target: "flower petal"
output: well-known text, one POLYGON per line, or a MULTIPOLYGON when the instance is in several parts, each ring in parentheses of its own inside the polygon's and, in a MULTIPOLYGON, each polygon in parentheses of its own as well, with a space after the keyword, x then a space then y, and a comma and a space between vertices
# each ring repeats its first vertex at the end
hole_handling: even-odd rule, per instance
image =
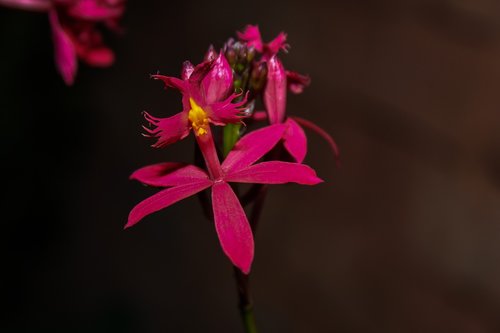
POLYGON ((212 188, 212 200, 214 215, 215 226, 223 251, 229 258, 233 264, 246 274, 248 274, 254 257, 254 244, 252 232, 248 221, 244 211, 237 197, 227 182, 216 182, 212 188))
POLYGON ((223 126, 229 123, 236 123, 240 122, 243 117, 242 112, 242 108, 247 102, 247 98, 248 92, 242 100, 238 102, 232 103, 232 101, 240 97, 242 94, 232 93, 229 97, 222 101, 214 103, 208 106, 206 110, 212 123, 216 125, 223 126))
POLYGON ((223 53, 224 52, 220 52, 217 58, 213 61, 213 65, 207 75, 202 79, 201 86, 203 90, 205 98, 205 103, 210 104, 225 99, 233 88, 233 79, 232 70, 223 53))
POLYGON ((152 147, 159 148, 163 147, 180 140, 186 137, 189 133, 189 127, 188 116, 184 111, 167 118, 157 118, 152 116, 148 113, 144 112, 145 119, 156 128, 151 129, 147 127, 143 126, 144 130, 148 132, 144 136, 158 138, 157 142, 152 145, 152 147))
POLYGON ((50 24, 52 29, 53 43, 54 41, 55 60, 57 68, 63 79, 67 85, 72 85, 76 74, 78 65, 77 62, 76 52, 73 43, 71 39, 61 26, 56 11, 54 10, 49 10, 49 16, 50 24))
POLYGON ((254 47, 257 51, 262 52, 263 50, 263 44, 258 26, 256 25, 247 25, 244 31, 242 32, 237 32, 237 35, 240 40, 247 42, 248 46, 254 47))
POLYGON ((201 169, 195 166, 182 163, 175 163, 167 162, 165 163, 160 163, 146 166, 135 171, 130 177, 132 179, 137 180, 147 185, 162 187, 179 186, 188 183, 192 183, 203 180, 209 180, 207 173, 201 169))
POLYGON ((256 121, 262 121, 267 120, 267 113, 264 111, 255 111, 252 116, 252 119, 256 121))
POLYGON ((267 63, 268 72, 267 75, 267 83, 264 92, 264 102, 268 115, 270 123, 274 124, 283 122, 285 117, 286 99, 287 88, 286 73, 280 60, 274 55, 267 63))
POLYGON ((41 11, 48 11, 52 6, 52 1, 50 0, 0 0, 0 5, 8 7, 26 10, 41 11))
POLYGON ((296 163, 277 161, 269 161, 256 164, 239 171, 226 175, 225 180, 229 182, 251 183, 270 184, 282 184, 292 182, 305 185, 314 185, 322 182, 321 178, 318 178, 315 171, 307 165, 296 163))
POLYGON ((247 167, 262 157, 274 147, 280 140, 286 128, 286 126, 282 124, 276 124, 259 129, 251 132, 240 139, 233 148, 224 161, 221 168, 228 174, 233 173, 247 167))
POLYGON ((284 32, 280 32, 277 37, 270 42, 266 44, 266 46, 270 54, 270 56, 274 55, 278 53, 281 48, 285 51, 287 50, 287 46, 286 41, 287 36, 284 32))
POLYGON ((206 52, 204 57, 204 61, 214 61, 218 56, 217 52, 212 44, 211 44, 206 52))
POLYGON ((86 62, 89 65, 97 67, 107 67, 113 64, 115 59, 114 52, 109 48, 104 45, 86 48, 79 48, 77 42, 77 52, 82 61, 86 62))
POLYGON ((97 21, 120 17, 124 13, 124 8, 123 4, 111 5, 94 0, 80 0, 69 6, 68 14, 76 18, 88 20, 93 20, 97 21))
POLYGON ((184 61, 183 64, 181 74, 182 80, 186 81, 187 80, 189 79, 194 70, 194 68, 193 64, 189 61, 184 61))
POLYGON ((200 84, 204 77, 208 74, 212 67, 214 63, 213 61, 204 61, 199 64, 195 66, 193 71, 189 78, 189 83, 195 87, 199 88, 200 84))
POLYGON ((307 139, 305 134, 302 128, 292 119, 289 117, 285 123, 287 126, 283 137, 284 143, 285 148, 295 160, 296 162, 301 163, 304 159, 306 155, 307 151, 307 139))
POLYGON ((165 189, 146 199, 135 206, 131 211, 129 215, 127 225, 126 223, 125 228, 129 228, 137 223, 146 216, 159 210, 167 207, 183 199, 193 195, 211 186, 212 182, 210 180, 206 180, 165 189))
POLYGON ((151 75, 150 77, 154 79, 163 81, 165 85, 165 88, 170 87, 177 89, 182 92, 186 91, 187 88, 185 83, 183 80, 173 77, 172 77, 157 74, 155 75, 151 75))
POLYGON ((311 81, 310 77, 293 71, 286 71, 288 89, 293 93, 295 94, 299 94, 303 92, 304 88, 308 87, 310 85, 311 81))
POLYGON ((305 127, 312 130, 322 137, 329 144, 332 151, 336 160, 337 166, 341 165, 340 164, 339 155, 340 154, 339 149, 336 143, 332 137, 324 130, 320 127, 312 122, 308 120, 294 116, 293 118, 296 122, 304 127, 305 127))

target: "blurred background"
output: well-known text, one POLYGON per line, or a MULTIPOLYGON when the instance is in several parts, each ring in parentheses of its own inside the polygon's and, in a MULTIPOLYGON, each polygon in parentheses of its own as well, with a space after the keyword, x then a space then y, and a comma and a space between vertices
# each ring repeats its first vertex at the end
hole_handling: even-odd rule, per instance
POLYGON ((232 269, 221 250, 212 224, 203 218, 197 199, 192 197, 146 218, 134 228, 122 230, 131 207, 155 192, 127 179, 136 168, 161 161, 192 161, 193 138, 159 151, 149 147, 151 142, 141 136, 142 110, 166 117, 180 110, 180 95, 149 79, 149 73, 177 75, 184 60, 199 62, 209 44, 219 47, 248 23, 259 24, 265 41, 285 30, 292 49, 281 57, 288 68, 311 75, 312 85, 301 95, 289 97, 288 112, 315 121, 333 135, 341 149, 342 168, 336 169, 326 143, 310 132, 307 161, 327 182, 311 188, 294 185, 272 186, 256 238, 256 254, 251 281, 259 332, 500 332, 500 3, 494 0, 326 1, 219 1, 129 1, 123 22, 124 36, 106 36, 118 56, 114 66, 106 70, 87 67, 81 63, 75 85, 68 89, 56 72, 47 15, 0 8, 0 102, 2 190, 2 295, 7 317, 0 322, 2 332, 234 332, 242 332, 232 269))

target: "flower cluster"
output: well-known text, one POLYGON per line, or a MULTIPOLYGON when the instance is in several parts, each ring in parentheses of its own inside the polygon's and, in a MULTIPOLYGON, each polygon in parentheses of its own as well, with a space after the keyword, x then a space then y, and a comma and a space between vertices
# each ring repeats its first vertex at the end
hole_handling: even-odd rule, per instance
POLYGON ((118 22, 123 14, 125 6, 125 0, 0 0, 1 5, 28 10, 44 12, 48 14, 51 27, 54 45, 55 61, 58 71, 67 85, 73 84, 77 71, 79 59, 92 66, 101 67, 110 66, 114 61, 114 52, 104 44, 98 26, 102 25, 116 32, 120 31, 118 22))
POLYGON ((185 138, 192 132, 204 159, 204 165, 194 165, 167 162, 144 167, 134 172, 130 177, 146 185, 164 188, 159 192, 136 205, 130 212, 126 228, 134 225, 146 216, 206 189, 211 189, 211 205, 215 227, 222 249, 234 265, 247 275, 250 270, 254 254, 254 244, 252 230, 239 198, 230 183, 273 184, 296 183, 306 185, 314 185, 322 182, 313 169, 303 163, 307 150, 306 137, 300 124, 315 130, 328 139, 337 154, 335 143, 326 133, 310 122, 303 120, 297 121, 285 115, 287 87, 294 93, 300 93, 309 83, 309 78, 294 72, 286 71, 278 56, 278 51, 287 49, 286 36, 283 32, 270 43, 263 43, 257 26, 248 26, 245 30, 238 34, 239 40, 230 39, 219 52, 210 47, 202 62, 195 66, 188 62, 184 62, 180 78, 160 75, 151 75, 154 79, 162 81, 166 87, 178 90, 182 95, 182 111, 168 118, 157 118, 145 112, 145 117, 150 126, 144 126, 145 135, 155 139, 152 146, 158 148, 167 146, 185 138), (268 125, 250 132, 253 123, 268 120, 268 125), (255 101, 259 98, 263 99, 264 111, 255 111, 255 101), (223 146, 218 148, 213 137, 222 135, 223 146), (216 131, 214 125, 224 128, 216 131), (285 151, 291 156, 285 157, 285 151))

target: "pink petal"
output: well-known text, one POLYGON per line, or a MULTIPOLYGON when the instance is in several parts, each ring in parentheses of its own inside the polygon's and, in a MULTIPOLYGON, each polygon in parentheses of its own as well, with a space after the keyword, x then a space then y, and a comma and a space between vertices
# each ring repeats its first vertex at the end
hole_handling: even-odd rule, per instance
POLYGON ((152 116, 148 113, 144 112, 145 119, 155 127, 153 129, 143 126, 144 130, 148 133, 145 136, 158 138, 157 142, 151 147, 160 148, 180 140, 186 137, 189 133, 189 125, 187 113, 183 112, 178 113, 175 115, 168 118, 157 118, 152 116))
POLYGON ((88 20, 95 20, 97 21, 120 17, 124 11, 124 6, 120 5, 115 5, 111 6, 101 2, 94 0, 79 0, 69 7, 68 13, 72 16, 78 18, 88 20))
POLYGON ((48 11, 52 6, 52 1, 50 0, 0 0, 0 5, 13 8, 25 10, 40 11, 48 11))
POLYGON ((239 102, 232 103, 233 100, 238 98, 242 95, 234 93, 221 102, 217 102, 210 105, 206 108, 210 119, 213 124, 222 126, 231 123, 236 123, 241 122, 242 117, 242 108, 247 102, 247 95, 239 102))
POLYGON ((214 61, 218 56, 218 55, 213 45, 210 45, 204 57, 204 61, 214 61))
POLYGON ((264 111, 257 111, 253 113, 252 118, 253 119, 257 121, 262 121, 267 120, 267 113, 264 111))
POLYGON ((296 162, 301 163, 304 159, 306 155, 307 151, 307 139, 305 134, 302 128, 292 119, 289 117, 285 123, 287 126, 283 137, 284 143, 285 148, 295 160, 296 162))
POLYGON ((303 75, 296 72, 290 71, 286 71, 288 88, 291 92, 295 94, 299 94, 303 92, 304 88, 309 86, 311 82, 311 80, 309 76, 303 75))
POLYGON ((216 182, 212 188, 212 200, 216 230, 223 250, 233 264, 246 274, 248 274, 254 257, 254 244, 252 232, 248 221, 244 211, 237 197, 229 185, 224 182, 216 182))
POLYGON ((192 183, 209 179, 205 171, 193 165, 189 165, 182 163, 172 163, 168 162, 166 163, 162 163, 146 166, 135 171, 129 178, 132 179, 137 180, 147 185, 161 187, 179 186, 188 183, 192 183))
POLYGON ((286 41, 287 35, 283 32, 281 32, 276 38, 267 44, 266 45, 267 48, 270 54, 268 55, 270 56, 274 55, 278 53, 281 48, 285 51, 287 50, 287 46, 286 41))
POLYGON ((312 130, 322 137, 329 144, 332 151, 336 159, 337 166, 341 165, 340 164, 339 155, 339 149, 335 141, 334 140, 327 132, 317 125, 310 121, 302 118, 297 117, 293 117, 293 118, 296 122, 304 127, 305 127, 312 130))
POLYGON ((315 171, 307 165, 296 163, 277 161, 270 161, 256 164, 239 171, 226 175, 225 181, 232 182, 249 183, 272 184, 282 184, 292 182, 305 185, 314 185, 323 181, 319 178, 318 178, 315 171))
POLYGON ((212 67, 214 63, 215 62, 209 61, 205 61, 195 66, 193 71, 189 78, 189 83, 195 88, 199 89, 200 87, 201 82, 206 75, 208 74, 212 67))
POLYGON ((232 70, 223 53, 221 51, 219 55, 216 59, 207 75, 202 79, 201 86, 203 90, 205 98, 205 103, 210 104, 225 99, 233 88, 233 79, 232 70))
POLYGON ((286 80, 286 74, 283 66, 279 59, 274 55, 267 63, 268 72, 267 77, 267 83, 264 92, 264 102, 268 115, 270 123, 275 124, 283 122, 285 117, 287 85, 286 80))
POLYGON ((187 81, 193 72, 194 71, 194 67, 192 63, 189 61, 184 61, 181 74, 182 80, 187 81))
POLYGON ((129 214, 128 221, 124 228, 129 228, 137 223, 146 216, 159 210, 167 207, 183 199, 193 195, 211 186, 212 182, 209 180, 195 182, 194 183, 182 185, 165 189, 146 199, 135 206, 129 214))
POLYGON ((263 50, 263 44, 258 26, 256 25, 247 25, 244 31, 242 32, 237 32, 237 35, 240 40, 247 42, 248 45, 255 48, 257 51, 262 52, 263 50))
POLYGON ((54 45, 56 66, 63 79, 67 85, 72 85, 77 71, 77 61, 76 52, 72 41, 65 31, 62 28, 59 22, 57 14, 55 10, 49 10, 49 18, 51 26, 54 45))
POLYGON ((165 85, 165 88, 170 87, 177 89, 182 92, 184 92, 187 88, 185 83, 183 80, 173 77, 172 77, 157 74, 155 75, 151 75, 150 77, 154 79, 163 81, 165 85))
POLYGON ((114 54, 112 50, 104 46, 89 48, 78 54, 82 61, 86 62, 89 65, 97 67, 107 67, 113 64, 115 59, 114 54))
POLYGON ((224 161, 221 168, 228 174, 238 171, 247 167, 262 157, 274 147, 280 140, 286 128, 286 126, 282 124, 276 124, 259 129, 251 132, 240 139, 233 148, 224 161))

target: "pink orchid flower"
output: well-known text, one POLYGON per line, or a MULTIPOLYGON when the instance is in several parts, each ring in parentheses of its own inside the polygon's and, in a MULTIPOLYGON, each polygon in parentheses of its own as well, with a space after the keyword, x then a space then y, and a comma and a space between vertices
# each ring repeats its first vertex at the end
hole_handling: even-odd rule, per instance
POLYGON ((314 131, 327 141, 336 157, 340 154, 338 148, 332 137, 325 131, 310 121, 297 117, 286 117, 287 78, 285 70, 281 62, 275 54, 267 62, 267 81, 263 98, 266 112, 256 112, 253 119, 260 120, 268 119, 271 124, 278 124, 283 123, 287 126, 283 136, 283 143, 285 148, 296 161, 300 164, 304 159, 307 152, 307 138, 301 125, 314 131))
POLYGON ((232 71, 225 57, 222 53, 210 56, 210 60, 205 61, 195 67, 189 62, 184 63, 182 74, 182 79, 160 75, 151 75, 155 79, 162 80, 166 87, 171 87, 179 90, 182 94, 182 100, 183 110, 179 113, 167 118, 155 118, 145 111, 144 115, 147 121, 155 127, 151 129, 144 127, 149 136, 158 138, 157 142, 152 146, 157 148, 166 146, 186 137, 192 129, 197 137, 209 133, 209 124, 222 125, 241 122, 242 117, 241 108, 246 102, 246 98, 236 103, 231 102, 242 95, 239 93, 231 93, 233 89, 233 76, 232 71))
POLYGON ((27 10, 48 12, 54 44, 56 67, 67 85, 72 85, 76 76, 78 65, 77 58, 92 66, 103 67, 110 66, 114 61, 114 52, 103 44, 101 33, 97 30, 97 25, 101 23, 114 30, 118 29, 118 21, 124 10, 124 0, 0 0, 0 5, 27 10))
POLYGON ((275 146, 281 138, 286 127, 281 124, 276 124, 254 131, 242 137, 237 143, 221 165, 215 151, 215 146, 211 137, 204 150, 204 155, 208 173, 196 166, 177 163, 164 163, 147 166, 136 171, 131 175, 131 179, 135 179, 147 185, 166 188, 135 206, 130 213, 125 228, 133 226, 146 216, 206 189, 211 188, 212 192, 211 197, 216 231, 222 248, 233 264, 248 275, 254 256, 254 244, 252 232, 245 213, 236 195, 228 183, 232 182, 243 183, 278 184, 293 182, 300 184, 314 185, 323 181, 316 176, 315 171, 309 167, 302 164, 278 161, 255 163, 275 146))

